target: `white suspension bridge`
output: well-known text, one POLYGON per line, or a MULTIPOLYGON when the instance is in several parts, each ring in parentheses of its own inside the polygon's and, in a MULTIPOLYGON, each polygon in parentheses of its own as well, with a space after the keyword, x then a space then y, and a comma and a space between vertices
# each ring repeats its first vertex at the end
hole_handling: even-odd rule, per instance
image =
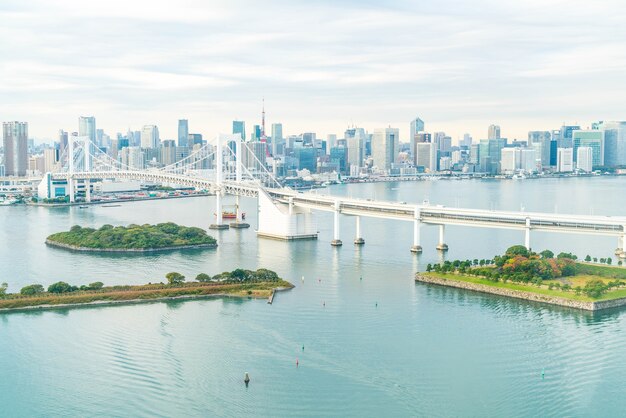
POLYGON ((524 233, 524 246, 531 248, 531 231, 611 236, 618 239, 616 254, 625 259, 626 217, 572 215, 454 208, 441 206, 421 205, 324 195, 310 192, 299 192, 283 186, 237 135, 219 135, 214 147, 208 144, 178 162, 156 169, 138 169, 122 163, 105 153, 84 137, 70 137, 69 144, 55 171, 49 175, 51 179, 67 181, 71 202, 75 199, 77 181, 85 182, 85 200, 90 201, 89 181, 94 180, 113 179, 175 184, 193 187, 215 193, 216 197, 215 221, 211 229, 226 229, 230 226, 222 221, 222 200, 225 195, 236 195, 236 218, 231 227, 248 226, 242 221, 239 209, 239 196, 258 198, 258 220, 257 233, 262 236, 288 240, 317 238, 318 233, 313 211, 333 212, 333 246, 341 246, 340 225, 342 219, 349 216, 356 222, 355 245, 364 244, 361 226, 361 217, 399 220, 413 223, 413 242, 410 250, 416 254, 422 251, 420 232, 423 225, 435 225, 440 229, 437 249, 444 251, 448 249, 445 239, 445 227, 455 225, 516 230, 524 233), (214 170, 202 170, 198 168, 203 161, 208 161, 214 166, 214 170))

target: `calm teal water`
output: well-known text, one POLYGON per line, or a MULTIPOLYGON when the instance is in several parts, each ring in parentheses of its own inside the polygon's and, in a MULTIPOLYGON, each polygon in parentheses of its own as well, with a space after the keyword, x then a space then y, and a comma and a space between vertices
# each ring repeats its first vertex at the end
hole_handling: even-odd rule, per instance
MULTIPOLYGON (((363 219, 365 247, 353 247, 354 221, 342 217, 343 248, 330 248, 332 217, 319 215, 320 240, 292 243, 257 239, 253 230, 220 232, 218 249, 144 256, 80 255, 45 247, 44 237, 75 224, 88 225, 171 222, 206 227, 214 210, 211 197, 165 201, 129 203, 117 208, 96 207, 89 209, 0 208, 0 255, 3 278, 15 290, 34 281, 46 285, 59 279, 79 284, 100 280, 108 284, 158 282, 170 270, 193 276, 202 271, 212 274, 237 267, 274 269, 298 287, 276 297, 275 303, 224 299, 0 315, 0 415, 5 416, 589 416, 623 415, 626 368, 626 310, 592 314, 451 289, 414 284, 413 273, 437 259, 437 228, 424 228, 421 257, 410 254, 412 228, 410 223, 363 219), (247 389, 242 382, 246 370, 253 379, 247 389)), ((446 181, 339 186, 322 192, 412 202, 429 201, 450 206, 547 211, 624 215, 626 178, 597 178, 512 181, 446 181)), ((520 232, 448 227, 449 258, 486 258, 524 240, 520 232)), ((612 256, 615 239, 534 233, 532 246, 601 257, 612 256)), ((253 201, 243 202, 254 226, 253 201)))

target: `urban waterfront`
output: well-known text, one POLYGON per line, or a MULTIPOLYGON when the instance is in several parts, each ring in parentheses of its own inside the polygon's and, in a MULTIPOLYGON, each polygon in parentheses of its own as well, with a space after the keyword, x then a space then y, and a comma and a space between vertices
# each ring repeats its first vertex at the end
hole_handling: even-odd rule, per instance
MULTIPOLYGON (((65 208, 11 207, 1 208, 3 278, 14 292, 30 282, 46 285, 59 280, 81 285, 98 279, 106 284, 160 282, 167 271, 178 271, 191 278, 201 271, 212 274, 237 268, 271 268, 297 287, 278 295, 274 304, 227 299, 5 314, 0 315, 0 366, 4 372, 0 385, 3 412, 10 416, 64 415, 175 416, 187 415, 338 416, 527 416, 531 415, 616 416, 626 405, 621 396, 624 371, 624 309, 593 314, 456 290, 415 284, 413 274, 438 259, 436 227, 423 227, 423 255, 411 255, 412 229, 409 222, 363 219, 361 227, 366 245, 353 247, 354 223, 351 217, 341 217, 343 248, 332 248, 332 215, 318 212, 319 241, 284 242, 256 238, 254 230, 211 231, 220 241, 217 249, 142 255, 100 255, 72 253, 44 246, 45 236, 78 224, 88 226, 140 224, 170 221, 205 228, 213 221, 214 197, 128 203, 118 207, 65 208), (249 372, 252 380, 248 389, 243 384, 243 372, 249 372)), ((474 208, 623 216, 625 178, 604 177, 510 181, 471 180, 341 185, 318 191, 346 196, 474 208)), ((446 231, 449 258, 487 258, 524 239, 523 232, 450 226, 446 231)), ((530 243, 534 250, 551 249, 601 257, 612 256, 617 243, 611 238, 533 233, 530 243)), ((255 226, 255 200, 243 199, 246 218, 255 226)))

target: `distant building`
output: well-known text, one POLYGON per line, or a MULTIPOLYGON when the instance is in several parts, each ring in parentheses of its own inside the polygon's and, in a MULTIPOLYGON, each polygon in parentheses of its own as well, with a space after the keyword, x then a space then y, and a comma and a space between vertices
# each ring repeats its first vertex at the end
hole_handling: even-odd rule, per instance
POLYGON ((593 148, 589 147, 582 146, 577 148, 577 163, 576 165, 578 169, 587 172, 593 172, 593 148))
POLYGON ((574 168, 573 155, 573 149, 568 147, 569 148, 558 148, 557 153, 557 172, 572 172, 574 168))
POLYGON ((500 126, 492 124, 488 128, 488 139, 501 139, 500 126))
POLYGON ((596 128, 604 132, 604 165, 610 167, 615 167, 626 166, 626 121, 603 121, 598 123, 596 128))
POLYGON ((434 146, 431 142, 418 142, 416 144, 414 162, 415 167, 424 167, 424 169, 432 172, 436 171, 436 167, 433 166, 432 159, 433 150, 434 146))
POLYGON ((99 145, 96 141, 96 121, 95 117, 91 116, 85 117, 80 115, 79 120, 79 127, 78 136, 84 137, 85 136, 89 138, 92 143, 99 145))
POLYGON ((188 120, 186 119, 182 119, 178 121, 178 146, 183 147, 187 147, 189 146, 188 139, 189 135, 188 120))
POLYGON ((127 147, 121 149, 120 152, 121 160, 122 164, 131 168, 141 170, 145 168, 145 155, 140 147, 127 147))
POLYGON ((240 121, 234 120, 232 126, 232 133, 235 134, 240 134, 242 140, 246 140, 245 122, 244 121, 240 121))
POLYGON ((390 170, 395 161, 399 151, 399 130, 396 128, 389 128, 377 129, 374 132, 372 140, 372 154, 374 165, 380 170, 386 171, 390 170))
POLYGON ((29 164, 28 155, 28 122, 7 122, 3 123, 3 138, 4 156, 5 176, 26 176, 29 164))
POLYGON ((593 151, 593 166, 596 167, 604 166, 604 136, 605 132, 600 130, 577 130, 572 133, 573 150, 574 162, 577 162, 577 149, 580 147, 591 147, 593 151))
POLYGON ((159 147, 160 143, 159 131, 157 125, 145 125, 141 132, 141 147, 147 149, 155 149, 159 147))
POLYGON ((505 145, 505 140, 501 138, 499 139, 484 139, 480 141, 479 148, 479 163, 481 171, 491 174, 496 174, 499 172, 499 168, 501 157, 501 152, 505 145))
POLYGON ((366 133, 363 128, 350 128, 345 131, 345 138, 347 146, 347 161, 351 171, 353 167, 357 169, 357 172, 363 166, 363 162, 365 158, 365 151, 366 133))
POLYGON ((573 147, 573 143, 572 139, 574 130, 580 130, 580 126, 576 125, 563 125, 559 131, 557 139, 558 147, 562 148, 573 147))
POLYGON ((274 123, 271 125, 272 155, 275 156, 279 155, 279 146, 284 145, 283 132, 283 128, 282 123, 274 123))

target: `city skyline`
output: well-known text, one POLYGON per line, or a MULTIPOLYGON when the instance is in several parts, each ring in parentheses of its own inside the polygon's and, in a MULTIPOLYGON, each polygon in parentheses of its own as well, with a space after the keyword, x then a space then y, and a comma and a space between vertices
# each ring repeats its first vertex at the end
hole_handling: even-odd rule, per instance
POLYGON ((259 122, 263 96, 266 101, 267 125, 282 121, 286 133, 316 131, 320 136, 342 133, 348 125, 365 126, 369 131, 388 126, 401 128, 400 139, 408 140, 408 122, 417 115, 426 121, 428 132, 444 131, 456 141, 466 132, 481 138, 490 124, 502 126, 502 137, 524 139, 529 130, 548 130, 563 124, 579 124, 584 128, 594 120, 621 120, 626 99, 620 93, 625 86, 626 50, 617 0, 575 5, 564 1, 528 2, 521 6, 476 1, 460 4, 449 1, 431 5, 400 1, 333 4, 326 2, 287 7, 284 2, 269 2, 260 7, 247 1, 231 4, 184 1, 173 13, 164 2, 94 2, 87 11, 76 1, 22 3, 11 0, 0 5, 3 37, 14 41, 0 44, 5 64, 0 71, 0 91, 10 99, 0 105, 2 120, 27 120, 32 138, 53 140, 58 129, 73 129, 78 115, 96 115, 99 128, 111 133, 153 124, 160 127, 163 138, 177 139, 177 119, 188 119, 194 132, 203 132, 207 138, 229 131, 232 120, 246 120, 250 127, 259 122), (587 25, 593 19, 602 25, 587 25))

